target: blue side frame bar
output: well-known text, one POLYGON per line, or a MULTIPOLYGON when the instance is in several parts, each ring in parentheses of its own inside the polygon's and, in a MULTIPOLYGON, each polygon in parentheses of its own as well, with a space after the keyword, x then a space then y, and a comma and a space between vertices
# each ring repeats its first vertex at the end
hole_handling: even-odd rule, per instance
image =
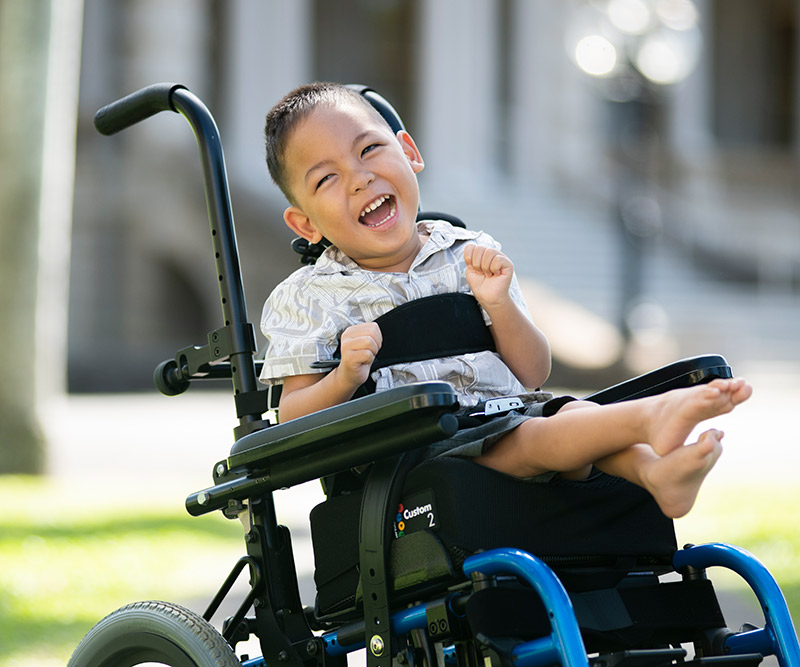
MULTIPOLYGON (((529 583, 539 594, 546 608, 553 629, 550 636, 521 643, 513 649, 512 656, 515 665, 519 667, 536 667, 558 663, 572 667, 588 667, 588 659, 570 599, 562 584, 550 568, 539 559, 523 551, 514 549, 494 549, 468 557, 463 564, 463 570, 468 577, 473 573, 517 575, 529 583)), ((425 604, 396 612, 392 617, 392 630, 398 634, 405 634, 414 629, 425 629, 427 625, 425 604)), ((333 656, 344 655, 364 647, 364 643, 340 645, 335 631, 323 635, 326 653, 333 656)))
MULTIPOLYGON (((399 611, 391 616, 392 632, 398 635, 404 635, 415 629, 427 629, 427 623, 426 608, 424 604, 399 611)), ((338 640, 338 634, 335 630, 322 635, 326 654, 333 656, 342 656, 365 647, 365 641, 356 642, 345 645, 340 644, 338 640)))
POLYGON ((463 569, 467 577, 476 571, 485 574, 514 574, 528 582, 539 595, 547 611, 552 630, 550 636, 522 643, 514 647, 512 654, 513 663, 519 667, 536 667, 558 663, 572 667, 588 666, 588 659, 570 598, 559 579, 545 563, 529 553, 514 549, 494 549, 468 557, 463 564, 463 569))
POLYGON ((753 590, 762 608, 765 620, 765 628, 730 636, 725 642, 725 649, 733 654, 757 653, 776 656, 781 667, 800 667, 800 647, 795 629, 783 594, 774 578, 760 561, 746 550, 727 544, 712 543, 691 547, 676 552, 672 562, 677 570, 687 566, 699 569, 715 566, 725 567, 739 574, 753 590))
MULTIPOLYGON (((512 660, 516 667, 541 667, 558 663, 572 667, 588 667, 588 659, 570 598, 560 581, 551 569, 539 559, 524 551, 513 549, 494 549, 468 557, 462 566, 466 576, 478 572, 489 575, 516 575, 525 580, 539 595, 547 611, 552 627, 551 635, 519 644, 512 650, 512 660)), ((781 667, 800 667, 800 644, 784 596, 775 580, 763 564, 750 553, 738 547, 725 544, 713 543, 688 548, 676 552, 673 561, 676 571, 686 567, 701 569, 716 566, 726 567, 740 575, 753 590, 764 612, 765 628, 729 636, 725 641, 725 650, 732 654, 758 653, 776 656, 781 667)), ((392 616, 392 630, 398 634, 405 634, 414 629, 425 629, 427 625, 425 604, 399 611, 392 616)), ((328 655, 344 655, 364 647, 364 643, 339 645, 336 631, 322 635, 328 655)), ((265 664, 257 659, 243 664, 254 667, 265 664)))

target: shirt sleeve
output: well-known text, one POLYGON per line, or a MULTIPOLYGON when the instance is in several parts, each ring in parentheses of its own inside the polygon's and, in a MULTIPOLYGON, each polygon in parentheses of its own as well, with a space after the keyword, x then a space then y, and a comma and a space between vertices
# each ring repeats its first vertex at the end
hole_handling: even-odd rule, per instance
POLYGON ((290 279, 279 285, 268 298, 264 306, 261 319, 261 330, 267 341, 267 348, 260 379, 264 383, 270 385, 280 383, 287 376, 326 372, 310 368, 311 362, 332 358, 338 344, 338 339, 341 329, 318 300, 314 299, 309 290, 303 288, 303 282, 290 279))

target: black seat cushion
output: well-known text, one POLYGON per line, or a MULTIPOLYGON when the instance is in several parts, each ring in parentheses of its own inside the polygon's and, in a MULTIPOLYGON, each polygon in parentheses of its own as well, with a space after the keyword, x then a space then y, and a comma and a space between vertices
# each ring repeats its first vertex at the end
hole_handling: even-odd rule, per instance
MULTIPOLYGON (((520 548, 540 557, 556 570, 570 589, 587 589, 612 586, 628 572, 638 569, 668 569, 677 544, 672 521, 663 515, 648 492, 624 480, 598 473, 586 481, 574 482, 558 479, 546 484, 531 483, 504 475, 465 459, 444 457, 425 461, 410 472, 404 484, 400 507, 387 510, 394 514, 395 537, 391 550, 391 569, 397 600, 418 595, 420 591, 462 578, 461 569, 464 558, 480 550, 501 547, 520 548)), ((356 606, 358 598, 358 525, 361 496, 356 492, 328 499, 312 511, 311 524, 314 547, 318 613, 323 616, 356 606)))

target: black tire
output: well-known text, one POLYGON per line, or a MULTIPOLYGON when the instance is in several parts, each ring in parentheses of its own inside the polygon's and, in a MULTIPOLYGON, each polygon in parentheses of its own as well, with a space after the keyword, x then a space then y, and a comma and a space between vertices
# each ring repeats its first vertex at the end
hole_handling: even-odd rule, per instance
POLYGON ((113 612, 102 620, 85 636, 72 655, 67 667, 131 667, 145 663, 157 663, 177 667, 240 667, 241 663, 237 659, 231 648, 219 633, 208 623, 195 613, 172 603, 153 601, 146 601, 127 605, 113 612))

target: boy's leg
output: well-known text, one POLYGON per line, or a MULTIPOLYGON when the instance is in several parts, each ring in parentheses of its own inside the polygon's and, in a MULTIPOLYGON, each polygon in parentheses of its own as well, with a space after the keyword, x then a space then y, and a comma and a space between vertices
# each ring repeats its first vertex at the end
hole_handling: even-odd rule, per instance
POLYGON ((703 433, 697 442, 676 449, 662 457, 658 456, 648 445, 635 445, 595 463, 596 467, 608 474, 626 479, 648 490, 654 498, 665 515, 672 518, 677 518, 689 512, 695 501, 701 485, 721 454, 723 432, 712 429, 703 433))
POLYGON ((716 380, 709 384, 671 391, 658 396, 591 408, 562 410, 553 417, 532 419, 522 424, 495 444, 489 451, 476 459, 479 463, 515 476, 529 477, 553 470, 566 473, 577 471, 640 443, 648 444, 656 455, 663 456, 680 447, 697 424, 712 417, 729 412, 738 404, 749 398, 752 390, 743 380, 716 380))

